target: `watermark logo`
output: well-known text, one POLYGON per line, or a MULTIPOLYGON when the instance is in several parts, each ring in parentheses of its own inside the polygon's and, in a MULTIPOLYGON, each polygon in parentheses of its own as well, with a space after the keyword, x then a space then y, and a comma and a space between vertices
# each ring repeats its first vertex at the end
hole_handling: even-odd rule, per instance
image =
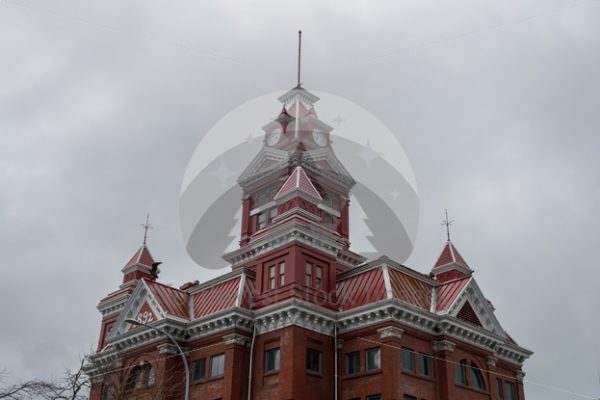
MULTIPOLYGON (((315 106, 317 118, 335 128, 331 133, 332 147, 337 157, 356 182, 351 192, 349 225, 351 250, 371 259, 384 255, 403 263, 411 254, 418 227, 419 199, 416 180, 409 160, 396 135, 372 114, 354 102, 333 94, 317 91, 310 91, 321 98, 315 106)), ((179 201, 181 229, 188 254, 199 265, 208 269, 219 269, 228 265, 222 258, 224 253, 237 249, 241 228, 241 214, 242 192, 237 180, 265 144, 265 133, 260 128, 277 117, 282 106, 276 99, 283 91, 257 97, 239 106, 220 119, 202 138, 191 158, 184 177, 179 201)))

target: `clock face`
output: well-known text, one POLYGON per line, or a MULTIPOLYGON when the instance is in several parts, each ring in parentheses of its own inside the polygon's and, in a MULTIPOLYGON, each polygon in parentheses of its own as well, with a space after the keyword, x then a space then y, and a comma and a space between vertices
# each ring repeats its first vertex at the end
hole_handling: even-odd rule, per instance
POLYGON ((272 146, 279 142, 279 141, 281 137, 282 130, 280 128, 276 128, 268 135, 267 140, 267 145, 272 146))
POLYGON ((316 130, 313 130, 313 139, 316 144, 320 146, 324 146, 327 142, 327 140, 326 136, 324 132, 318 129, 314 129, 316 130))

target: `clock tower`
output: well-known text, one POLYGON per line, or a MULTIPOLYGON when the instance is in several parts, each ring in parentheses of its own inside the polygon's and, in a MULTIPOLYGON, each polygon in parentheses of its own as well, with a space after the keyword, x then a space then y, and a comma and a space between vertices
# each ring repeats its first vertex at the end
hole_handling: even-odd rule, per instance
POLYGON ((250 268, 256 272, 257 307, 295 297, 334 309, 336 302, 336 275, 365 261, 363 257, 349 250, 349 192, 355 182, 336 156, 331 146, 330 134, 333 128, 319 119, 313 105, 320 99, 299 85, 279 97, 283 107, 277 118, 263 127, 265 135, 264 145, 237 181, 243 190, 243 206, 240 248, 223 256, 235 268, 250 268))

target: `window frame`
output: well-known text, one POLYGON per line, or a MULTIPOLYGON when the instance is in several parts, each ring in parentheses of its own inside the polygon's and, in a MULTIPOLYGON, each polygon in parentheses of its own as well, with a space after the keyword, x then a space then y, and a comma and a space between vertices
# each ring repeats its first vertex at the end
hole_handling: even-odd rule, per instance
POLYGON ((345 371, 346 375, 353 375, 360 374, 361 371, 360 352, 358 349, 357 351, 349 352, 345 353, 345 371), (350 371, 350 366, 353 365, 357 367, 356 371, 350 371), (350 363, 352 357, 353 358, 356 357, 356 365, 350 363))
POLYGON ((401 347, 402 363, 402 371, 406 372, 415 373, 416 373, 415 352, 413 349, 406 347, 401 347), (409 366, 406 361, 409 361, 411 369, 409 366))
POLYGON ((273 347, 275 348, 266 349, 264 352, 264 358, 263 373, 272 373, 279 372, 280 368, 280 361, 281 363, 280 356, 281 352, 280 351, 280 347, 273 347), (269 355, 274 354, 273 363, 272 369, 269 366, 269 355))
POLYGON ((418 367, 418 371, 421 376, 429 377, 433 377, 433 366, 432 359, 431 355, 420 351, 417 355, 418 359, 417 360, 418 367))
POLYGON ((225 353, 220 353, 211 356, 210 359, 209 378, 216 378, 224 376, 225 358, 225 353), (220 374, 215 374, 214 370, 215 364, 215 360, 218 360, 223 360, 218 365, 220 368, 220 374))
POLYGON ((203 358, 197 359, 193 361, 192 366, 192 380, 193 382, 200 381, 206 378, 207 368, 207 359, 208 358, 204 357, 203 358), (198 378, 196 375, 197 365, 202 365, 202 373, 198 378))
POLYGON ((367 372, 371 372, 381 370, 381 366, 382 362, 381 357, 381 349, 378 345, 378 347, 374 347, 367 349, 365 349, 365 371, 367 372), (373 360, 377 360, 378 365, 375 367, 370 366, 370 362, 369 355, 372 352, 376 352, 377 356, 378 357, 373 360))
POLYGON ((322 372, 323 364, 322 366, 323 355, 322 351, 312 348, 307 348, 306 355, 306 370, 311 373, 318 374, 322 374, 322 372), (312 354, 318 356, 317 359, 318 370, 313 369, 310 361, 314 361, 315 360, 309 356, 312 354))
POLYGON ((305 264, 305 286, 312 287, 313 287, 313 270, 314 264, 310 262, 307 261, 305 264))
POLYGON ((470 368, 470 373, 471 381, 469 385, 474 388, 481 391, 486 391, 486 386, 485 379, 480 369, 475 362, 471 361, 470 368))
POLYGON ((467 369, 468 365, 466 359, 461 359, 455 370, 455 382, 456 384, 460 384, 466 386, 468 386, 467 374, 467 369))

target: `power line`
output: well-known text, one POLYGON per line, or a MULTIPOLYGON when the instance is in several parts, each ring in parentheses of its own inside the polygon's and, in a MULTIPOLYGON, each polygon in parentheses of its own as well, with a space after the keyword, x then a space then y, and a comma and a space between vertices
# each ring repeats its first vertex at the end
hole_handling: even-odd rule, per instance
MULTIPOLYGON (((568 389, 556 387, 542 383, 533 381, 526 379, 521 379, 525 383, 532 384, 537 386, 556 391, 575 396, 586 399, 593 400, 600 400, 596 397, 591 396, 575 392, 568 389)), ((362 337, 358 337, 358 339, 365 341, 392 348, 398 350, 403 350, 403 348, 378 341, 362 337)), ((503 374, 487 369, 481 368, 477 368, 481 371, 485 372, 507 379, 516 379, 515 377, 503 374)), ((428 354, 429 358, 433 359, 450 364, 459 365, 461 363, 437 357, 428 354)), ((414 354, 417 352, 408 349, 404 349, 405 351, 409 351, 414 354)), ((490 391, 491 389, 491 382, 490 384, 490 391)))

